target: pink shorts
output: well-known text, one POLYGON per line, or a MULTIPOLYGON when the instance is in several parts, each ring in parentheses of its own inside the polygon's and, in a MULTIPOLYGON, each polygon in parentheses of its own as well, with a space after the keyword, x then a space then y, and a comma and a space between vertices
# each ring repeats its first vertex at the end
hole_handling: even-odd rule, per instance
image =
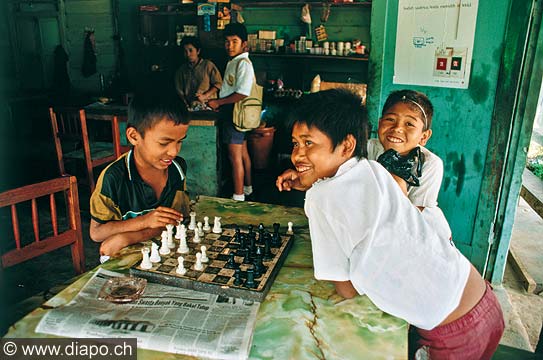
POLYGON ((484 295, 475 307, 462 317, 450 323, 435 328, 431 330, 416 329, 418 336, 416 358, 426 358, 424 353, 428 354, 430 359, 459 359, 463 360, 476 359, 490 359, 498 346, 504 330, 504 320, 500 305, 488 282, 487 287, 484 295))

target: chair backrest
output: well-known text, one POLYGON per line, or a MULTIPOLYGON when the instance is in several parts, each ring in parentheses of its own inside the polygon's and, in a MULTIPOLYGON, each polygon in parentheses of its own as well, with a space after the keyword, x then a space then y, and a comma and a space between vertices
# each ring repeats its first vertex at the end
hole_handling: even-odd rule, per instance
MULTIPOLYGON (((15 245, 0 255, 0 269, 9 267, 65 246, 70 245, 74 269, 79 274, 85 271, 85 262, 77 185, 77 179, 73 176, 66 176, 14 189, 0 193, 0 208, 9 207, 15 245), (58 215, 57 202, 54 195, 58 193, 63 194, 66 206, 66 221, 58 215), (33 235, 33 241, 28 241, 20 235, 30 233, 30 229, 26 230, 22 229, 19 219, 27 219, 31 218, 31 223, 33 235), (43 210, 43 199, 48 198, 49 211, 40 213, 42 219, 50 217, 51 226, 40 221, 39 210, 43 210), (31 216, 20 217, 20 210, 30 211, 31 216)), ((2 229, 1 233, 3 237, 8 237, 9 229, 2 229)))
POLYGON ((94 167, 110 162, 116 159, 121 155, 122 149, 120 141, 119 125, 117 116, 107 118, 101 117, 88 116, 83 109, 68 107, 60 107, 58 108, 49 108, 50 117, 59 170, 61 175, 66 175, 65 162, 65 158, 74 158, 84 160, 86 167, 87 177, 91 192, 94 190, 95 184, 93 170, 94 167), (102 121, 106 120, 111 123, 112 135, 112 142, 93 142, 89 140, 89 133, 87 125, 87 119, 93 119, 102 121))

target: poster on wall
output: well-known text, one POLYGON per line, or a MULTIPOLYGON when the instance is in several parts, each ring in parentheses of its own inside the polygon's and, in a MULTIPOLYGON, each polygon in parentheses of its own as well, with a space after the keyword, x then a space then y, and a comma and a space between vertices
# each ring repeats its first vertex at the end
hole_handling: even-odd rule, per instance
POLYGON ((393 84, 402 84, 468 89, 478 6, 478 0, 399 0, 393 84))

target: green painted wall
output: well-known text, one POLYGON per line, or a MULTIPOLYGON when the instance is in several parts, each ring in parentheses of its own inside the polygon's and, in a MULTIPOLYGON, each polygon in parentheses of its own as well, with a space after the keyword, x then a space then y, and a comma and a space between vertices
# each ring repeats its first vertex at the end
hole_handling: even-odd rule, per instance
MULTIPOLYGON (((394 56, 398 7, 397 1, 374 1, 372 11, 372 52, 370 56, 370 75, 368 103, 371 118, 376 124, 380 109, 390 91, 403 88, 411 88, 426 93, 434 104, 433 135, 427 146, 443 159, 445 167, 444 177, 439 202, 450 224, 455 242, 462 252, 470 259, 473 255, 472 249, 479 243, 483 249, 489 236, 494 213, 478 213, 479 200, 484 192, 493 190, 481 188, 494 106, 500 62, 503 51, 504 32, 509 9, 509 1, 494 2, 486 1, 479 1, 470 84, 469 89, 454 89, 393 84, 394 56)), ((476 263, 480 270, 485 264, 476 263)))

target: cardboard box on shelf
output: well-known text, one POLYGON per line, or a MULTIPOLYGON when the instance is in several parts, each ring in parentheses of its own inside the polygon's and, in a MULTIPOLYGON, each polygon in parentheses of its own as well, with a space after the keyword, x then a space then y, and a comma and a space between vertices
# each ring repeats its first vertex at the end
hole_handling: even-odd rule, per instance
POLYGON ((258 38, 261 39, 270 40, 274 40, 276 37, 276 31, 266 30, 259 30, 258 33, 258 38))

